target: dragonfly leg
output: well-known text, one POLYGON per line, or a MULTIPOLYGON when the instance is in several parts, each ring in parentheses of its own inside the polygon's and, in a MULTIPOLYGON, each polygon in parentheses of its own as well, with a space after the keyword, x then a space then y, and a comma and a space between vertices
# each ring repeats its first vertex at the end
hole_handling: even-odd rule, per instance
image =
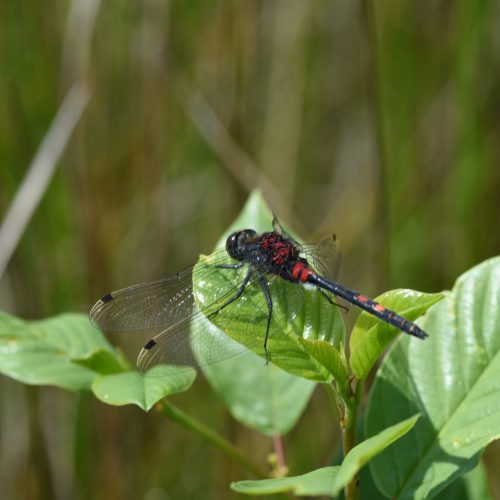
POLYGON ((237 293, 217 310, 212 313, 208 316, 209 318, 217 314, 221 311, 226 307, 238 299, 243 293, 245 289, 249 282, 253 272, 251 268, 249 268, 244 280, 243 281, 237 293))
POLYGON ((246 262, 238 262, 240 263, 232 264, 219 264, 214 266, 215 268, 224 269, 238 269, 246 265, 246 262))
POLYGON ((270 363, 269 362, 269 354, 267 348, 267 343, 272 315, 273 309, 273 303, 268 289, 265 281, 262 275, 258 275, 258 281, 262 288, 266 298, 269 310, 267 322, 266 331, 264 342, 264 348, 266 360, 266 364, 270 363))
POLYGON ((319 287, 317 287, 317 290, 327 299, 329 303, 342 309, 346 312, 350 311, 349 310, 347 307, 342 305, 335 302, 319 287))

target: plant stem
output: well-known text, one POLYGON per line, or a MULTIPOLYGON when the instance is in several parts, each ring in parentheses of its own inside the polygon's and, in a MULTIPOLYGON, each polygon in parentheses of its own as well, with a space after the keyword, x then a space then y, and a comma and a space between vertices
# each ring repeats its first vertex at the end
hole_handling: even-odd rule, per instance
MULTIPOLYGON (((361 392, 362 392, 362 383, 356 380, 356 388, 353 392, 351 387, 349 397, 343 400, 344 404, 344 418, 341 422, 341 426, 343 441, 343 448, 344 458, 352 449, 356 444, 356 434, 357 416, 361 392)), ((346 500, 358 500, 360 491, 359 478, 359 474, 356 474, 349 483, 345 486, 344 491, 346 500)))
MULTIPOLYGON (((330 384, 323 384, 324 387, 328 394, 333 405, 337 407, 342 437, 344 458, 352 449, 356 444, 356 434, 357 416, 360 399, 362 391, 362 384, 356 378, 351 379, 356 383, 356 387, 354 391, 350 383, 334 387, 330 384)), ((357 473, 345 487, 344 490, 346 500, 357 500, 359 497, 359 476, 357 473)))
MULTIPOLYGON (((357 408, 348 409, 346 408, 345 426, 342 432, 343 436, 343 442, 344 458, 355 445, 356 416, 357 408)), ((359 477, 357 473, 345 487, 345 496, 346 500, 354 500, 359 498, 359 477)))
POLYGON ((186 428, 194 432, 217 447, 233 459, 239 463, 242 467, 255 476, 259 478, 263 478, 268 477, 263 472, 228 441, 213 430, 192 418, 173 405, 164 399, 155 406, 172 420, 182 425, 186 428))
POLYGON ((276 456, 277 473, 277 477, 285 477, 287 470, 283 446, 282 437, 279 435, 273 435, 273 443, 276 456))

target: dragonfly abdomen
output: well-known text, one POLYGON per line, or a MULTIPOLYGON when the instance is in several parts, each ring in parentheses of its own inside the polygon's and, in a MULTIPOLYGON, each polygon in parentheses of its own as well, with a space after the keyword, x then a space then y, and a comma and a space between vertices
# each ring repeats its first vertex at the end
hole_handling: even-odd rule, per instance
POLYGON ((335 295, 340 297, 382 320, 388 324, 393 326, 406 333, 420 339, 424 339, 429 336, 417 325, 411 321, 399 315, 395 312, 359 293, 341 286, 311 272, 307 274, 307 282, 317 286, 335 295))

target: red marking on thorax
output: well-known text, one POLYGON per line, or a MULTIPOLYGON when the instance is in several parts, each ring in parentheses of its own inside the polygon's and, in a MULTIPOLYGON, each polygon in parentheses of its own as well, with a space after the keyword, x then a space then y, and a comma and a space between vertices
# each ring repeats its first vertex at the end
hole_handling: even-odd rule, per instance
POLYGON ((381 312, 385 311, 385 307, 380 304, 377 304, 372 308, 379 312, 381 312))
POLYGON ((295 259, 298 255, 298 253, 294 246, 280 236, 275 234, 270 234, 263 238, 260 244, 263 249, 268 251, 272 260, 279 265, 283 265, 287 260, 291 259, 295 259))
POLYGON ((269 234, 265 236, 261 239, 260 244, 263 249, 267 249, 274 246, 277 240, 277 238, 275 234, 269 233, 269 234))
POLYGON ((279 249, 279 250, 275 252, 272 258, 274 262, 275 262, 279 265, 282 265, 287 259, 289 255, 289 252, 285 249, 279 249))
POLYGON ((366 296, 362 295, 358 295, 357 298, 359 301, 364 302, 368 302, 369 300, 366 296))
POLYGON ((290 258, 293 254, 293 250, 290 245, 284 242, 278 242, 274 245, 273 252, 273 260, 280 265, 290 258))

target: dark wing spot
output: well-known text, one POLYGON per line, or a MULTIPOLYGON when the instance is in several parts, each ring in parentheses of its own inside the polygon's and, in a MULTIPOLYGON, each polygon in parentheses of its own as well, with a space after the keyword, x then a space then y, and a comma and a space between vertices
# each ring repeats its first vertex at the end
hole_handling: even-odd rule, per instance
POLYGON ((113 298, 112 294, 107 294, 101 298, 101 301, 104 303, 106 303, 112 300, 113 300, 114 296, 113 298))
POLYGON ((157 343, 154 339, 150 339, 144 346, 144 349, 149 350, 154 347, 157 343))

